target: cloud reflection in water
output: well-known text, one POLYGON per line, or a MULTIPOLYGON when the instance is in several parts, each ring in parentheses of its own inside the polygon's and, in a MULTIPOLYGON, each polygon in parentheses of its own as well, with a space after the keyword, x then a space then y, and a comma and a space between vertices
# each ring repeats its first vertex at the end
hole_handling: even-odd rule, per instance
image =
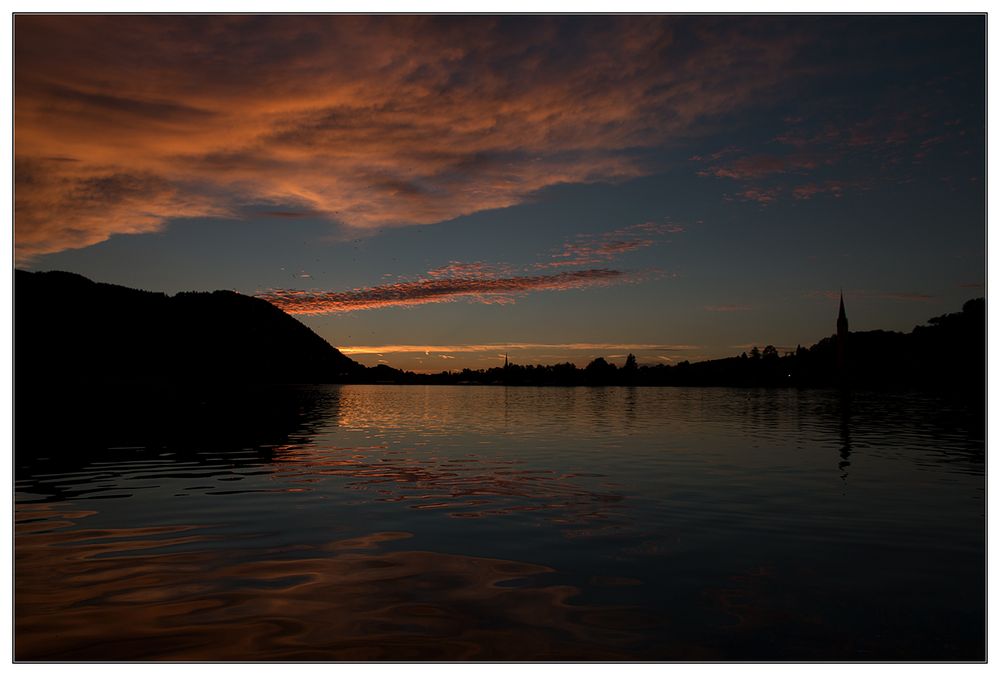
POLYGON ((574 605, 572 599, 580 590, 568 585, 539 586, 539 576, 554 571, 549 567, 522 562, 421 551, 388 551, 410 535, 406 533, 378 533, 321 546, 263 550, 177 548, 203 539, 189 527, 100 530, 65 528, 87 516, 44 504, 19 507, 17 530, 16 653, 17 660, 205 660, 622 659, 632 657, 640 635, 632 630, 649 625, 651 620, 631 608, 574 605))

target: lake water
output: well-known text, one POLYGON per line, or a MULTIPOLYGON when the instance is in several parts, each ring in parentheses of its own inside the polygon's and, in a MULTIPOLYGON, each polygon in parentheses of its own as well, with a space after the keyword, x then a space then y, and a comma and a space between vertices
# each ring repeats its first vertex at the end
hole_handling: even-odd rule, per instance
POLYGON ((538 388, 321 385, 205 392, 144 411, 121 403, 75 417, 71 434, 54 434, 68 401, 53 401, 51 426, 19 426, 15 467, 15 658, 23 660, 979 660, 985 659, 985 452, 983 418, 959 401, 927 395, 693 388, 538 388))

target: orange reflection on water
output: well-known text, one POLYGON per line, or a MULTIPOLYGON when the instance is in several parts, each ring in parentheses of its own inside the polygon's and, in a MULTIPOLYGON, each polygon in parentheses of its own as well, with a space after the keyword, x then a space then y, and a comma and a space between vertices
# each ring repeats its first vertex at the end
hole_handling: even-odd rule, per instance
MULTIPOLYGON (((604 478, 601 474, 518 468, 519 461, 490 458, 469 454, 464 457, 412 456, 378 447, 364 448, 342 448, 314 445, 308 446, 289 445, 274 448, 273 473, 286 481, 313 484, 327 477, 342 477, 352 479, 347 487, 362 491, 375 491, 377 501, 405 503, 414 510, 446 510, 449 516, 460 518, 496 517, 517 512, 550 510, 559 513, 549 516, 550 521, 565 524, 585 524, 594 529, 594 524, 622 518, 619 508, 625 496, 610 490, 594 490, 580 483, 580 478, 604 478)), ((568 536, 583 530, 563 532, 568 536)))
POLYGON ((15 655, 17 660, 303 660, 634 659, 641 628, 650 621, 632 608, 579 606, 569 602, 580 590, 566 585, 539 586, 538 576, 555 571, 532 563, 422 551, 389 551, 385 548, 410 536, 406 533, 376 533, 319 547, 300 546, 266 551, 220 547, 188 526, 102 530, 81 528, 74 523, 82 517, 50 506, 19 505, 16 524, 15 655))

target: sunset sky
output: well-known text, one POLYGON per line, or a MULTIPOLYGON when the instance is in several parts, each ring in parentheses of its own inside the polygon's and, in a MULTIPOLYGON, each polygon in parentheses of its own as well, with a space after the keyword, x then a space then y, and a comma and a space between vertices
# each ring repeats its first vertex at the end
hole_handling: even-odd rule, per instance
POLYGON ((985 294, 985 17, 399 16, 17 16, 14 21, 15 265, 27 270, 69 270, 99 281, 158 291, 231 289, 267 298, 359 362, 426 371, 502 365, 505 352, 517 363, 587 362, 599 355, 621 364, 630 351, 645 365, 728 356, 757 345, 793 349, 834 333, 839 289, 843 288, 852 330, 906 329, 985 294))

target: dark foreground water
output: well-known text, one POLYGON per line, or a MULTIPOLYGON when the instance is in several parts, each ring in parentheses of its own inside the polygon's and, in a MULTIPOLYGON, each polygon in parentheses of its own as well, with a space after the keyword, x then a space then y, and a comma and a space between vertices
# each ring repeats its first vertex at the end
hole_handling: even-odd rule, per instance
POLYGON ((52 435, 71 400, 52 401, 52 424, 20 424, 16 450, 15 649, 18 660, 980 660, 985 658, 985 489, 983 420, 955 401, 925 395, 855 394, 849 399, 828 391, 695 389, 318 386, 193 393, 186 404, 90 406, 77 435, 52 435))

